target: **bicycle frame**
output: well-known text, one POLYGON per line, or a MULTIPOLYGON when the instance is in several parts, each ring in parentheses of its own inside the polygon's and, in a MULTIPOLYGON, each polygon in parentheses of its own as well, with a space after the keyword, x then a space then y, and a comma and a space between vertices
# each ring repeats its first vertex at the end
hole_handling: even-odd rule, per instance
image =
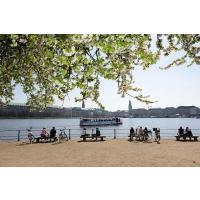
POLYGON ((68 142, 68 136, 65 131, 66 129, 67 128, 63 129, 60 129, 60 132, 58 138, 59 143, 61 140, 67 140, 68 142))

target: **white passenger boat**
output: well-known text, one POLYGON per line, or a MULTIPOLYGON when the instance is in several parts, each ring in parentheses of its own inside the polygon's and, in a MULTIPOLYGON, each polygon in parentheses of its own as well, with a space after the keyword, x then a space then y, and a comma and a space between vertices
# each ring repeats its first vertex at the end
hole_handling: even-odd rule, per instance
POLYGON ((120 118, 116 117, 117 118, 81 118, 80 121, 80 126, 98 126, 113 125, 120 125, 122 124, 122 120, 120 118))

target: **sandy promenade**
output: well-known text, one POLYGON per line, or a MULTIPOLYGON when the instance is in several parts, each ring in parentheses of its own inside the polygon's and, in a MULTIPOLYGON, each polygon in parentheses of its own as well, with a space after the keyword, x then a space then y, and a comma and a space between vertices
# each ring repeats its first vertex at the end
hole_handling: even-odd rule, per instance
POLYGON ((39 166, 51 167, 55 166, 59 167, 63 166, 82 167, 88 166, 102 167, 100 166, 109 167, 113 167, 117 166, 121 167, 138 166, 138 167, 143 166, 151 167, 156 166, 200 166, 200 142, 177 142, 173 140, 162 140, 160 144, 154 143, 132 142, 125 140, 120 140, 109 140, 102 142, 85 142, 71 141, 58 144, 47 143, 39 144, 27 144, 23 142, 0 142, 0 166, 39 166))

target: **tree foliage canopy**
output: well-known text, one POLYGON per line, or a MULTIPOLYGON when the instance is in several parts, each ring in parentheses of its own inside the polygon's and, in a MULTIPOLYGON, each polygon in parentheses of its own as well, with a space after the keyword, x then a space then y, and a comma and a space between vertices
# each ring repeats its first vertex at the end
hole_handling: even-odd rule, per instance
POLYGON ((0 35, 0 100, 5 103, 10 102, 14 96, 13 91, 17 84, 21 85, 25 94, 27 95, 27 105, 43 108, 54 102, 54 97, 57 96, 60 100, 64 100, 67 94, 75 88, 80 88, 80 97, 76 97, 76 101, 82 101, 86 99, 90 99, 95 102, 101 107, 104 107, 99 101, 99 95, 100 78, 116 81, 118 87, 118 92, 123 97, 127 94, 147 104, 153 102, 141 94, 141 89, 135 86, 134 76, 134 67, 139 66, 145 70, 158 61, 161 55, 168 56, 175 52, 181 51, 183 54, 163 68, 166 69, 173 66, 187 63, 188 67, 194 64, 200 64, 200 35, 156 35, 154 39, 151 35, 120 34, 106 35, 99 34, 83 35, 78 34, 54 35, 0 35))

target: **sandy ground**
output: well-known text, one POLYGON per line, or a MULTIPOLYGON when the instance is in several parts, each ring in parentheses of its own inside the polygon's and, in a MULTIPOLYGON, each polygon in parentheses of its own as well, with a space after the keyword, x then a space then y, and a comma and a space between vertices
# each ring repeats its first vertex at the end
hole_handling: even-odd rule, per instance
POLYGON ((42 166, 47 167, 55 167, 53 166, 62 167, 66 166, 77 167, 88 167, 92 166, 97 167, 123 167, 138 166, 136 167, 145 166, 150 167, 159 166, 163 167, 172 166, 200 166, 200 142, 177 142, 173 140, 162 140, 160 144, 154 143, 132 142, 116 139, 118 140, 109 140, 102 142, 85 142, 71 141, 60 143, 50 143, 28 144, 24 142, 0 142, 0 166, 11 166, 15 167, 20 166, 31 166, 38 167, 42 166))

